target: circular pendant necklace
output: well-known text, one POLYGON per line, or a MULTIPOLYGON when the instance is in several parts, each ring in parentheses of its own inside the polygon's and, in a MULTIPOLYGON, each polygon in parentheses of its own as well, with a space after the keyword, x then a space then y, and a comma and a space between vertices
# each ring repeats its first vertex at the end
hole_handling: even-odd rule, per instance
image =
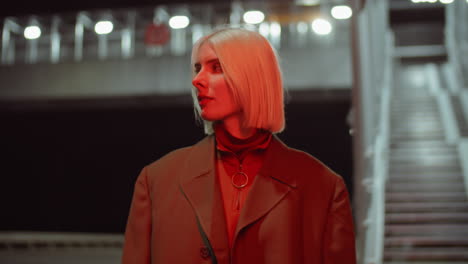
POLYGON ((240 165, 239 171, 234 173, 231 177, 231 179, 233 186, 239 189, 240 189, 246 186, 247 185, 249 180, 247 174, 242 171, 242 165, 240 165))

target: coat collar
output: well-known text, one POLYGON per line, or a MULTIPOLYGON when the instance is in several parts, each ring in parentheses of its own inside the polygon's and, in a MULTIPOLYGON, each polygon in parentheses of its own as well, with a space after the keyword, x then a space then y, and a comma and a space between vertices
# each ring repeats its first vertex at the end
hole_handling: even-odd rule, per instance
MULTIPOLYGON (((181 189, 190 203, 198 218, 214 250, 226 248, 229 248, 223 201, 220 190, 218 179, 215 174, 215 149, 214 136, 208 136, 194 145, 187 158, 180 176, 180 183, 181 189)), ((296 175, 291 174, 287 166, 289 155, 291 150, 278 138, 274 136, 271 141, 270 145, 266 151, 263 166, 254 181, 246 201, 240 215, 235 235, 233 247, 237 236, 245 227, 259 219, 267 213, 282 199, 287 195, 292 188, 296 188, 296 175)))

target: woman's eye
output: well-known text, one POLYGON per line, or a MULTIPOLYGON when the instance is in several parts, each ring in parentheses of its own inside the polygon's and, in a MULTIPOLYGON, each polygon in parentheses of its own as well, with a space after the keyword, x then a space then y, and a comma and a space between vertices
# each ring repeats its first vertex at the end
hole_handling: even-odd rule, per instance
POLYGON ((220 64, 214 64, 213 68, 214 72, 222 72, 222 68, 220 64))

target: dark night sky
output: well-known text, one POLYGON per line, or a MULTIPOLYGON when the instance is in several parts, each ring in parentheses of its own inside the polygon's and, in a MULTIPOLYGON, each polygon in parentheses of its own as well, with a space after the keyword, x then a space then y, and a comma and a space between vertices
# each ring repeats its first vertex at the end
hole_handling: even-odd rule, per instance
MULTIPOLYGON (((114 0, 80 0, 64 1, 52 0, 30 1, 26 1, 22 0, 18 1, 14 0, 10 0, 9 4, 3 3, 3 7, 0 10, 0 17, 11 16, 36 15, 72 12, 82 10, 87 10, 111 8, 141 7, 150 6, 176 4, 181 4, 219 2, 214 0, 199 0, 195 1, 187 0, 114 0)), ((226 3, 230 3, 232 0, 221 0, 226 3)))
MULTIPOLYGON (((111 8, 141 7, 163 5, 203 3, 219 3, 223 2, 227 4, 233 0, 93 0, 74 0, 70 1, 48 0, 35 1, 15 0, 10 0, 8 4, 4 3, 0 11, 0 17, 13 16, 36 15, 46 15, 60 13, 65 13, 74 12, 82 10, 91 10, 111 8)), ((444 22, 444 8, 427 8, 423 9, 413 8, 411 9, 406 9, 392 10, 390 13, 390 21, 392 25, 396 24, 416 22, 444 22)), ((292 2, 295 0, 244 0, 241 2, 292 2)), ((390 0, 395 2, 410 1, 408 0, 390 0)), ((352 1, 348 0, 349 4, 352 1)))

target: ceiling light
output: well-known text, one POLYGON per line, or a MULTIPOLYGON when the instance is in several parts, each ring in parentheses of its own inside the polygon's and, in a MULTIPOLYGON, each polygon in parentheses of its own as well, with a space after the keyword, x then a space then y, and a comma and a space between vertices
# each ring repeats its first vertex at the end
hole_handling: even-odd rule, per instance
POLYGON ((312 28, 315 33, 319 35, 326 35, 330 34, 332 30, 332 26, 330 22, 324 19, 320 18, 316 19, 312 22, 312 28))
POLYGON ((297 5, 310 6, 318 5, 320 2, 320 0, 296 0, 296 3, 297 5))
POLYGON ((454 0, 438 0, 441 2, 439 3, 446 4, 450 4, 454 2, 454 0))
POLYGON ((24 37, 27 39, 36 39, 40 37, 41 35, 41 29, 37 26, 29 26, 24 29, 24 37))
POLYGON ((246 11, 248 12, 244 13, 243 18, 244 22, 248 23, 249 24, 258 24, 264 21, 265 17, 265 15, 260 11, 254 10, 252 11, 246 11))
POLYGON ((190 23, 190 21, 188 17, 186 16, 174 16, 170 18, 169 22, 169 26, 174 29, 182 29, 187 27, 190 23))
POLYGON ((349 7, 345 5, 340 5, 332 8, 331 11, 332 16, 336 19, 349 19, 352 15, 352 9, 349 7))
POLYGON ((107 34, 111 33, 113 29, 113 23, 110 21, 100 21, 96 23, 94 29, 96 33, 100 35, 107 34))

